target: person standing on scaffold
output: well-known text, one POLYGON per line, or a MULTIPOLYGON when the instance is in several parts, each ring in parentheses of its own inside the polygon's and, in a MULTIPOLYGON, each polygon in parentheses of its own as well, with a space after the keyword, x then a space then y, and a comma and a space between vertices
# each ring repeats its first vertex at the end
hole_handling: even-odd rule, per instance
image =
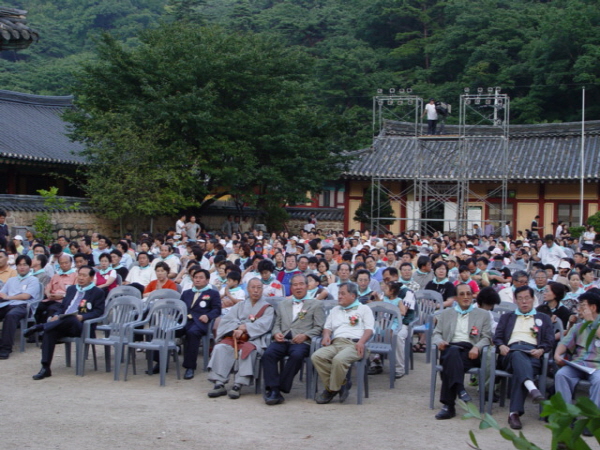
POLYGON ((436 108, 435 99, 431 97, 429 103, 425 107, 422 117, 424 117, 427 113, 428 129, 428 135, 436 135, 436 126, 438 118, 438 114, 436 108))

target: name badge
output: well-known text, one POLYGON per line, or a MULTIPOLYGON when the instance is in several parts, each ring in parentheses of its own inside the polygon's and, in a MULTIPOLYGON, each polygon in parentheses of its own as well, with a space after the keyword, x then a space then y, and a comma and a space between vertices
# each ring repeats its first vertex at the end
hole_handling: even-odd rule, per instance
POLYGON ((537 326, 542 326, 543 323, 541 319, 537 318, 535 322, 537 326))
POLYGON ((199 306, 202 308, 204 308, 208 305, 207 304, 205 301, 201 301, 199 304, 199 306))
POLYGON ((24 284, 22 286, 22 291, 25 292, 27 291, 27 286, 28 285, 24 284))
POLYGON ((92 309, 92 305, 91 302, 87 302, 87 305, 86 306, 88 310, 91 310, 92 309))
POLYGON ((595 347, 600 348, 600 340, 596 339, 594 343, 595 347))

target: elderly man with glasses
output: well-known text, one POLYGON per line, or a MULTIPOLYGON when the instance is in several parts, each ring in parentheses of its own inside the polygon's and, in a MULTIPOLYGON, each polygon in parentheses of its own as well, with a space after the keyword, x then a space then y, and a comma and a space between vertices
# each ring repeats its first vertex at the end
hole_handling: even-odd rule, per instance
POLYGON ((482 309, 474 308, 472 288, 467 284, 461 284, 456 287, 457 293, 457 301, 454 307, 445 309, 440 315, 433 333, 432 343, 441 351, 440 362, 442 366, 442 383, 440 401, 444 405, 435 417, 439 420, 451 419, 456 415, 455 402, 457 397, 466 402, 471 401, 471 397, 466 391, 464 385, 464 374, 472 368, 480 366, 483 347, 491 344, 491 318, 488 312, 482 309))

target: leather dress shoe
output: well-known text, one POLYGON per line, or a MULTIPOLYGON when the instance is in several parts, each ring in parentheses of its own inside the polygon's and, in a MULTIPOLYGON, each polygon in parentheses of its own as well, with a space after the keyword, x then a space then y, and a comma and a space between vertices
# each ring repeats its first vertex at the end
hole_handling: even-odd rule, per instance
POLYGON ((338 393, 338 391, 333 392, 326 389, 316 396, 315 400, 317 404, 326 404, 330 402, 338 393))
POLYGON ((340 403, 342 403, 348 398, 349 394, 349 392, 352 386, 352 382, 348 379, 344 385, 343 384, 339 392, 340 399, 340 403))
POLYGON ((42 331, 43 328, 44 327, 39 324, 38 324, 24 330, 23 336, 27 338, 32 336, 37 332, 42 331))
POLYGON ((444 405, 440 411, 436 414, 435 419, 440 420, 445 420, 450 419, 456 416, 455 406, 444 405))
POLYGON ((194 371, 195 370, 187 368, 184 375, 184 380, 189 380, 194 378, 194 371))
POLYGON ((463 389, 458 394, 459 399, 465 402, 465 403, 473 401, 470 395, 463 389))
POLYGON ((383 373, 383 369, 382 366, 370 366, 368 370, 368 375, 375 375, 383 373))
POLYGON ((522 429, 522 426, 519 415, 516 413, 510 413, 508 419, 508 423, 511 429, 519 430, 522 429))
POLYGON ((0 352, 0 360, 5 360, 9 359, 10 355, 10 353, 5 351, 4 352, 0 352))
POLYGON ((272 390, 265 399, 265 403, 268 405, 275 405, 283 403, 285 400, 283 396, 277 391, 276 390, 272 390))
POLYGON ((45 378, 51 377, 52 375, 50 368, 42 367, 40 371, 35 375, 32 378, 35 380, 41 380, 45 378))
POLYGON ((535 389, 530 392, 532 399, 532 400, 534 404, 539 404, 546 400, 545 396, 537 389, 535 389))
MULTIPOLYGON (((158 374, 160 373, 160 366, 158 363, 154 365, 151 371, 146 370, 148 371, 144 372, 149 375, 158 374)), ((166 370, 167 374, 168 372, 168 367, 166 370)))

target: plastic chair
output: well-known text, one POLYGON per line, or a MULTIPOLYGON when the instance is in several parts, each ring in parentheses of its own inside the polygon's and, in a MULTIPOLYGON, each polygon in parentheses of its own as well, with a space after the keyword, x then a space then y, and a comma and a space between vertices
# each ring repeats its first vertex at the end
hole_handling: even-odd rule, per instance
MULTIPOLYGON (((26 346, 26 339, 24 335, 26 329, 28 328, 29 324, 34 325, 35 321, 34 314, 39 304, 44 297, 44 287, 40 282, 40 290, 38 298, 27 303, 27 312, 25 317, 21 319, 19 324, 20 330, 20 353, 25 352, 26 346)), ((36 346, 38 346, 38 333, 35 332, 36 346)))
POLYGON ((494 308, 494 310, 497 310, 499 308, 505 309, 507 310, 514 311, 517 309, 517 305, 515 303, 504 301, 502 301, 499 305, 494 308))
MULTIPOLYGON (((356 380, 357 388, 357 404, 363 404, 363 398, 369 398, 368 373, 368 367, 369 361, 368 352, 365 351, 363 358, 352 363, 348 370, 346 378, 347 382, 350 381, 352 374, 352 370, 355 366, 357 370, 356 380)), ((318 390, 318 375, 313 365, 311 364, 312 372, 313 370, 312 377, 315 383, 312 383, 311 390, 314 396, 318 390)), ((321 347, 321 338, 319 338, 314 340, 311 346, 311 355, 321 347)), ((367 349, 371 341, 372 337, 366 344, 367 349)), ((309 397, 307 393, 307 398, 309 397)))
MULTIPOLYGON (((146 319, 130 324, 128 331, 127 345, 129 350, 127 356, 124 380, 127 380, 128 369, 131 356, 134 356, 133 363, 133 369, 135 375, 135 349, 145 349, 148 356, 154 351, 159 352, 160 385, 165 387, 165 377, 167 369, 168 359, 169 354, 173 352, 176 364, 177 377, 180 379, 180 371, 178 354, 177 352, 178 348, 175 341, 175 334, 176 330, 183 328, 187 321, 187 307, 185 303, 178 299, 156 299, 153 303, 152 307, 146 319), (149 342, 134 342, 133 336, 137 326, 143 327, 149 325, 150 334, 151 338, 149 342)), ((151 369, 151 360, 148 360, 149 364, 149 372, 151 369)))
MULTIPOLYGON (((141 293, 138 289, 131 286, 124 285, 116 287, 110 291, 105 300, 105 311, 109 310, 110 303, 115 299, 121 297, 132 297, 136 298, 141 299, 141 293)), ((96 330, 99 331, 104 332, 106 337, 110 330, 110 326, 101 324, 96 327, 96 330)), ((106 361, 107 371, 110 371, 110 357, 106 361)))
POLYGON ((146 309, 150 309, 152 305, 156 299, 181 299, 181 294, 177 291, 170 289, 159 289, 150 293, 149 296, 143 299, 146 307, 146 309))
MULTIPOLYGON (((488 361, 490 350, 490 346, 485 345, 482 349, 481 354, 481 363, 480 367, 472 368, 465 373, 478 376, 480 389, 479 390, 479 409, 482 414, 485 409, 485 390, 486 370, 488 366, 488 361)), ((438 347, 434 344, 432 347, 432 352, 433 356, 431 366, 430 395, 430 402, 429 406, 432 410, 434 407, 434 401, 437 378, 437 373, 443 370, 442 365, 437 363, 440 355, 438 347)))
MULTIPOLYGON (((143 312, 143 304, 140 298, 123 296, 113 299, 104 315, 98 318, 83 322, 83 344, 97 345, 101 345, 105 346, 105 351, 107 367, 107 372, 110 371, 110 347, 115 347, 114 368, 114 380, 118 382, 120 374, 124 345, 127 345, 128 329, 130 325, 140 319, 143 312), (108 328, 108 332, 105 337, 101 338, 91 337, 93 325, 98 323, 105 323, 108 328)), ((79 374, 83 377, 85 366, 85 358, 81 358, 79 362, 80 363, 79 374)))
MULTIPOLYGON (((507 397, 507 387, 508 381, 512 379, 512 373, 500 369, 496 369, 491 371, 489 379, 488 394, 488 399, 492 399, 496 380, 497 376, 501 378, 500 407, 504 407, 505 401, 507 397)), ((540 392, 545 393, 546 391, 548 366, 549 362, 549 353, 544 353, 542 363, 542 372, 537 378, 540 392)), ((495 347, 491 347, 489 358, 495 358, 497 353, 495 347)), ((491 415, 492 405, 491 400, 488 404, 487 412, 491 415)), ((540 413, 543 406, 540 404, 540 413)), ((494 365, 495 368, 498 365, 494 365)))
MULTIPOLYGON (((412 329, 412 334, 406 338, 412 344, 413 337, 415 333, 426 333, 426 363, 429 363, 431 359, 431 336, 433 332, 434 321, 433 316, 437 313, 441 312, 444 308, 442 295, 438 292, 431 290, 420 290, 415 293, 415 299, 418 306, 418 322, 412 329)), ((411 367, 414 367, 414 354, 411 344, 410 348, 410 355, 411 367)))
POLYGON ((401 316, 399 308, 389 303, 377 302, 367 303, 374 315, 375 321, 375 330, 371 339, 366 346, 370 352, 387 356, 389 363, 389 371, 390 389, 395 388, 395 376, 396 358, 397 338, 399 330, 403 326, 401 320, 401 316), (398 328, 393 329, 394 320, 398 322, 398 328))

